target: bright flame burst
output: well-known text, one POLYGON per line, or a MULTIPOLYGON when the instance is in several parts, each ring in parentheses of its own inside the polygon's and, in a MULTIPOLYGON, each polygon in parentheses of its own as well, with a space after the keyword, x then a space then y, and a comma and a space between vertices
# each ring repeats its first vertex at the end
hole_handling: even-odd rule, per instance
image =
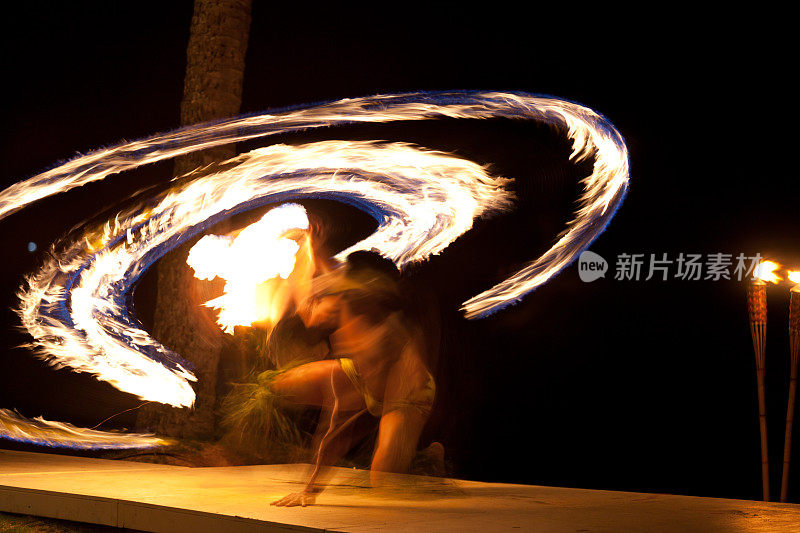
MULTIPOLYGON (((475 219, 510 208, 512 195, 504 188, 509 180, 489 175, 484 166, 447 154, 400 143, 329 141, 297 146, 273 145, 238 156, 217 172, 186 182, 143 206, 122 213, 99 229, 86 229, 83 239, 54 246, 52 256, 20 291, 19 315, 38 355, 55 366, 90 373, 124 391, 169 405, 188 407, 194 402, 192 365, 151 338, 128 308, 131 290, 142 273, 162 255, 219 220, 260 205, 307 197, 322 197, 346 202, 369 212, 379 223, 375 233, 340 254, 339 259, 353 251, 375 249, 401 267, 439 253, 471 227, 475 219)), ((589 108, 555 98, 504 92, 444 92, 373 96, 242 117, 189 127, 83 155, 0 192, 0 219, 40 199, 144 165, 215 146, 295 131, 353 123, 373 123, 444 118, 473 119, 499 118, 537 120, 561 128, 573 143, 572 161, 594 157, 593 171, 581 181, 583 189, 575 216, 549 250, 510 277, 464 303, 462 308, 467 318, 480 318, 511 304, 553 277, 576 258, 605 228, 625 196, 628 185, 628 153, 621 136, 609 122, 589 108)), ((200 268, 206 276, 226 270, 227 266, 212 261, 213 265, 200 268)), ((0 412, 0 435, 8 436, 11 423, 0 412)), ((235 242, 210 241, 202 246, 236 248, 235 242)), ((43 421, 31 422, 31 431, 42 431, 43 421)), ((54 445, 69 445, 66 439, 54 445)))
POLYGON ((792 290, 800 291, 800 271, 789 271, 787 276, 789 281, 795 284, 796 284, 794 288, 792 290))
POLYGON ((218 276, 226 280, 224 294, 203 304, 220 311, 217 322, 225 332, 232 333, 237 325, 245 326, 261 321, 277 322, 281 310, 272 305, 273 294, 266 282, 279 277, 285 280, 293 271, 300 246, 297 242, 283 236, 289 229, 308 229, 309 222, 304 208, 297 204, 287 204, 267 212, 259 221, 248 226, 235 237, 211 235, 205 236, 192 247, 186 263, 194 269, 196 278, 210 280, 218 276))
POLYGON ((775 271, 780 268, 780 264, 767 260, 766 260, 759 263, 758 265, 754 270, 754 277, 765 282, 776 283, 781 280, 775 271))

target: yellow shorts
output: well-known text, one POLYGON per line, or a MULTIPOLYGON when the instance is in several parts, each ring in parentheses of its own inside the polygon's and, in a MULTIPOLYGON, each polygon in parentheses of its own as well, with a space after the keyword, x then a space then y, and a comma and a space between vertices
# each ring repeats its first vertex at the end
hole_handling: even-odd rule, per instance
POLYGON ((423 387, 417 390, 408 398, 401 400, 396 400, 388 403, 385 410, 382 401, 378 400, 371 394, 359 373, 353 360, 349 358, 339 358, 338 361, 343 371, 364 400, 368 411, 374 416, 379 418, 386 412, 408 407, 416 408, 426 417, 430 414, 435 394, 435 382, 432 375, 428 371, 426 381, 423 387))

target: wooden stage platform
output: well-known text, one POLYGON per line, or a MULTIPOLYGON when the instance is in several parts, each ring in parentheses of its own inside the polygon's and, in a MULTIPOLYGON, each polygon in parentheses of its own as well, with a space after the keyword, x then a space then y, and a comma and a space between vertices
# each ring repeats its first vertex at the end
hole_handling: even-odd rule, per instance
POLYGON ((269 502, 300 489, 307 467, 303 465, 270 465, 237 467, 193 468, 0 450, 0 511, 49 517, 149 531, 177 533, 278 531, 283 532, 318 531, 375 532, 379 531, 470 532, 517 531, 558 532, 631 532, 800 531, 800 505, 735 500, 489 483, 397 475, 391 488, 375 491, 366 487, 367 471, 338 469, 331 486, 312 507, 279 508, 269 506, 269 502))

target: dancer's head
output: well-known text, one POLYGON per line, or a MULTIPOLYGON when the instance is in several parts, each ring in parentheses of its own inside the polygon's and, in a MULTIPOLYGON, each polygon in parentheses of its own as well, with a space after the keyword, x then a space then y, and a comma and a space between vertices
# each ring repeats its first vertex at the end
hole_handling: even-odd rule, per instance
POLYGON ((359 251, 350 254, 342 267, 318 279, 316 293, 310 300, 302 318, 308 326, 337 328, 340 322, 344 305, 350 315, 363 318, 369 324, 377 324, 382 322, 390 315, 402 309, 399 281, 399 272, 393 263, 374 252, 359 251))

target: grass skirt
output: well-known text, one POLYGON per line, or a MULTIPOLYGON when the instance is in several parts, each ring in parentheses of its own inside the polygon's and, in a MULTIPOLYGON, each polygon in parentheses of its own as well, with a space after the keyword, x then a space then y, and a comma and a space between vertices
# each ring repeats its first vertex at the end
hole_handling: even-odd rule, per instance
POLYGON ((278 370, 269 370, 253 375, 246 382, 233 384, 233 388, 223 401, 221 408, 222 427, 225 432, 224 439, 241 453, 258 458, 266 458, 276 461, 286 461, 296 459, 304 451, 310 435, 299 428, 298 423, 305 415, 306 408, 288 406, 273 389, 271 385, 276 378, 289 368, 278 370))

